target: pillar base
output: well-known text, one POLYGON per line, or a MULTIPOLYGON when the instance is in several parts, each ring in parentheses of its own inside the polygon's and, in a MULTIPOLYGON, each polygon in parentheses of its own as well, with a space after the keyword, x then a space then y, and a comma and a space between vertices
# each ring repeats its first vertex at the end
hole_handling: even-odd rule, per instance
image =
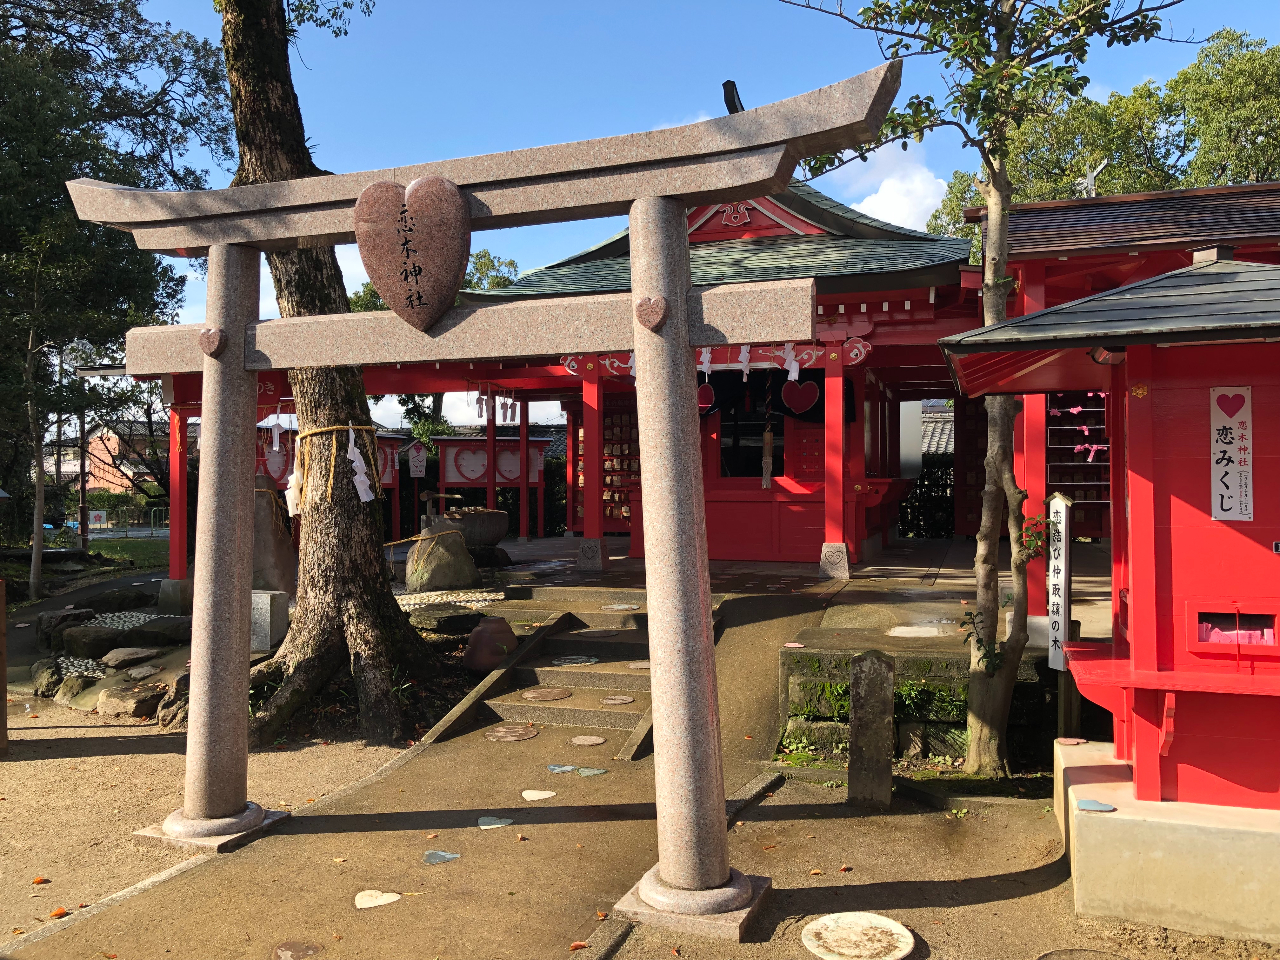
POLYGON ((821 548, 820 561, 820 575, 829 579, 849 580, 850 576, 849 567, 849 556, 847 544, 841 543, 824 543, 821 548))
POLYGON ((679 890, 662 883, 656 865, 614 906, 614 914, 634 921, 703 937, 741 942, 746 927, 773 883, 769 877, 745 876, 734 869, 729 883, 722 887, 704 891, 679 890), (646 895, 671 906, 661 910, 647 901, 646 895), (723 908, 728 904, 738 904, 728 909, 723 908), (713 912, 718 906, 723 912, 713 912), (691 912, 701 909, 709 912, 691 912))
POLYGON ((290 816, 288 811, 266 810, 250 801, 242 813, 233 817, 206 819, 189 819, 181 808, 170 814, 162 824, 153 825, 134 832, 135 836, 157 839, 171 846, 205 852, 223 853, 239 847, 265 832, 281 820, 290 816))
POLYGON ((584 538, 579 542, 577 562, 577 569, 585 571, 602 571, 608 569, 609 565, 608 552, 603 538, 584 538))

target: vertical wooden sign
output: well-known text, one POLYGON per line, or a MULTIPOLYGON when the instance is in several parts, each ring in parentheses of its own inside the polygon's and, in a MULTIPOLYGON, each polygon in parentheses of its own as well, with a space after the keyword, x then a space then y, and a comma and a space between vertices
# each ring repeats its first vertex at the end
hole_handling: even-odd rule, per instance
POLYGON ((1214 520, 1253 521, 1253 431, 1250 387, 1211 387, 1210 405, 1211 425, 1211 515, 1214 520))
POLYGON ((1070 509, 1073 503, 1072 499, 1056 491, 1048 500, 1047 563, 1049 650, 1048 661, 1051 668, 1061 671, 1066 669, 1064 651, 1071 630, 1070 509))

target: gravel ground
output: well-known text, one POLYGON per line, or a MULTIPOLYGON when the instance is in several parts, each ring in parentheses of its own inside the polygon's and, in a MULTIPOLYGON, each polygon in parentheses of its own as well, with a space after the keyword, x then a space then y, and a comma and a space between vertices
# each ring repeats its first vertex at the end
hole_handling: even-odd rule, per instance
MULTIPOLYGON (((52 701, 13 695, 7 705, 11 740, 9 757, 0 764, 0 942, 16 930, 34 930, 57 908, 72 910, 119 891, 185 859, 189 854, 132 836, 132 831, 158 822, 181 804, 185 735, 160 733, 153 722, 105 718, 60 706, 52 701), (37 876, 51 880, 49 884, 32 884, 37 876)), ((275 809, 296 808, 369 774, 400 752, 391 747, 365 747, 361 743, 309 741, 253 753, 249 759, 249 798, 275 809)))

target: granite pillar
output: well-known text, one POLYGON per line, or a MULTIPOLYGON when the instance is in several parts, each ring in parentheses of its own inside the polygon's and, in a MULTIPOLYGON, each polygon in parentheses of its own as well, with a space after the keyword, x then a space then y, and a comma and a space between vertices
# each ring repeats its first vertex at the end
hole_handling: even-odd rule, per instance
POLYGON ((519 542, 529 542, 529 476, 528 417, 528 401, 521 400, 518 407, 520 420, 518 429, 519 437, 520 480, 519 491, 520 501, 519 516, 519 542))
POLYGON ((686 297, 690 282, 685 206, 681 200, 662 198, 636 200, 630 211, 630 227, 638 424, 642 459, 641 484, 645 515, 646 572, 659 864, 644 876, 635 891, 643 902, 659 913, 689 916, 731 913, 751 908, 753 883, 729 866, 715 656, 713 637, 695 370, 690 347, 686 297))
POLYGON ((245 327, 258 320, 261 252, 251 247, 215 244, 209 255, 206 325, 201 341, 206 353, 203 370, 200 486, 196 529, 190 687, 184 805, 167 818, 162 829, 168 837, 184 839, 238 834, 257 827, 265 816, 260 806, 247 802, 248 693, 253 545, 253 516, 257 374, 244 368, 245 327))
POLYGON ((848 778, 848 802, 880 810, 889 810, 892 794, 892 766, 894 750, 894 690, 895 664, 893 658, 879 651, 870 651, 852 658, 849 695, 850 732, 848 778))

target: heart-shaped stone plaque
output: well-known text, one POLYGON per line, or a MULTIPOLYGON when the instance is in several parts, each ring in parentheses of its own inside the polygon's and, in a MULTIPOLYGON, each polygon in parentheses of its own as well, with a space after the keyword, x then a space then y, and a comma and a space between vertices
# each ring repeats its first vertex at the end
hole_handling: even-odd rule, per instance
POLYGON ((367 909, 392 903, 401 899, 401 895, 397 893, 374 890, 365 890, 358 893, 355 897, 355 909, 367 909))
POLYGON ((551 798, 557 795, 554 791, 536 790, 524 790, 521 795, 524 800, 532 802, 551 798))
POLYGON ((216 359, 224 352, 228 342, 227 334, 220 328, 206 328, 201 330, 198 337, 199 345, 206 356, 216 359))
POLYGON ((469 258, 471 233, 468 203, 455 183, 440 177, 424 177, 413 181, 407 188, 389 181, 377 181, 363 189, 354 210, 355 233, 362 261, 373 285, 388 307, 418 330, 426 331, 451 307, 464 278, 469 258))
POLYGON ((666 299, 660 296, 651 298, 646 296, 635 303, 634 310, 637 321, 647 329, 654 332, 659 331, 666 321, 668 314, 668 305, 666 299))

